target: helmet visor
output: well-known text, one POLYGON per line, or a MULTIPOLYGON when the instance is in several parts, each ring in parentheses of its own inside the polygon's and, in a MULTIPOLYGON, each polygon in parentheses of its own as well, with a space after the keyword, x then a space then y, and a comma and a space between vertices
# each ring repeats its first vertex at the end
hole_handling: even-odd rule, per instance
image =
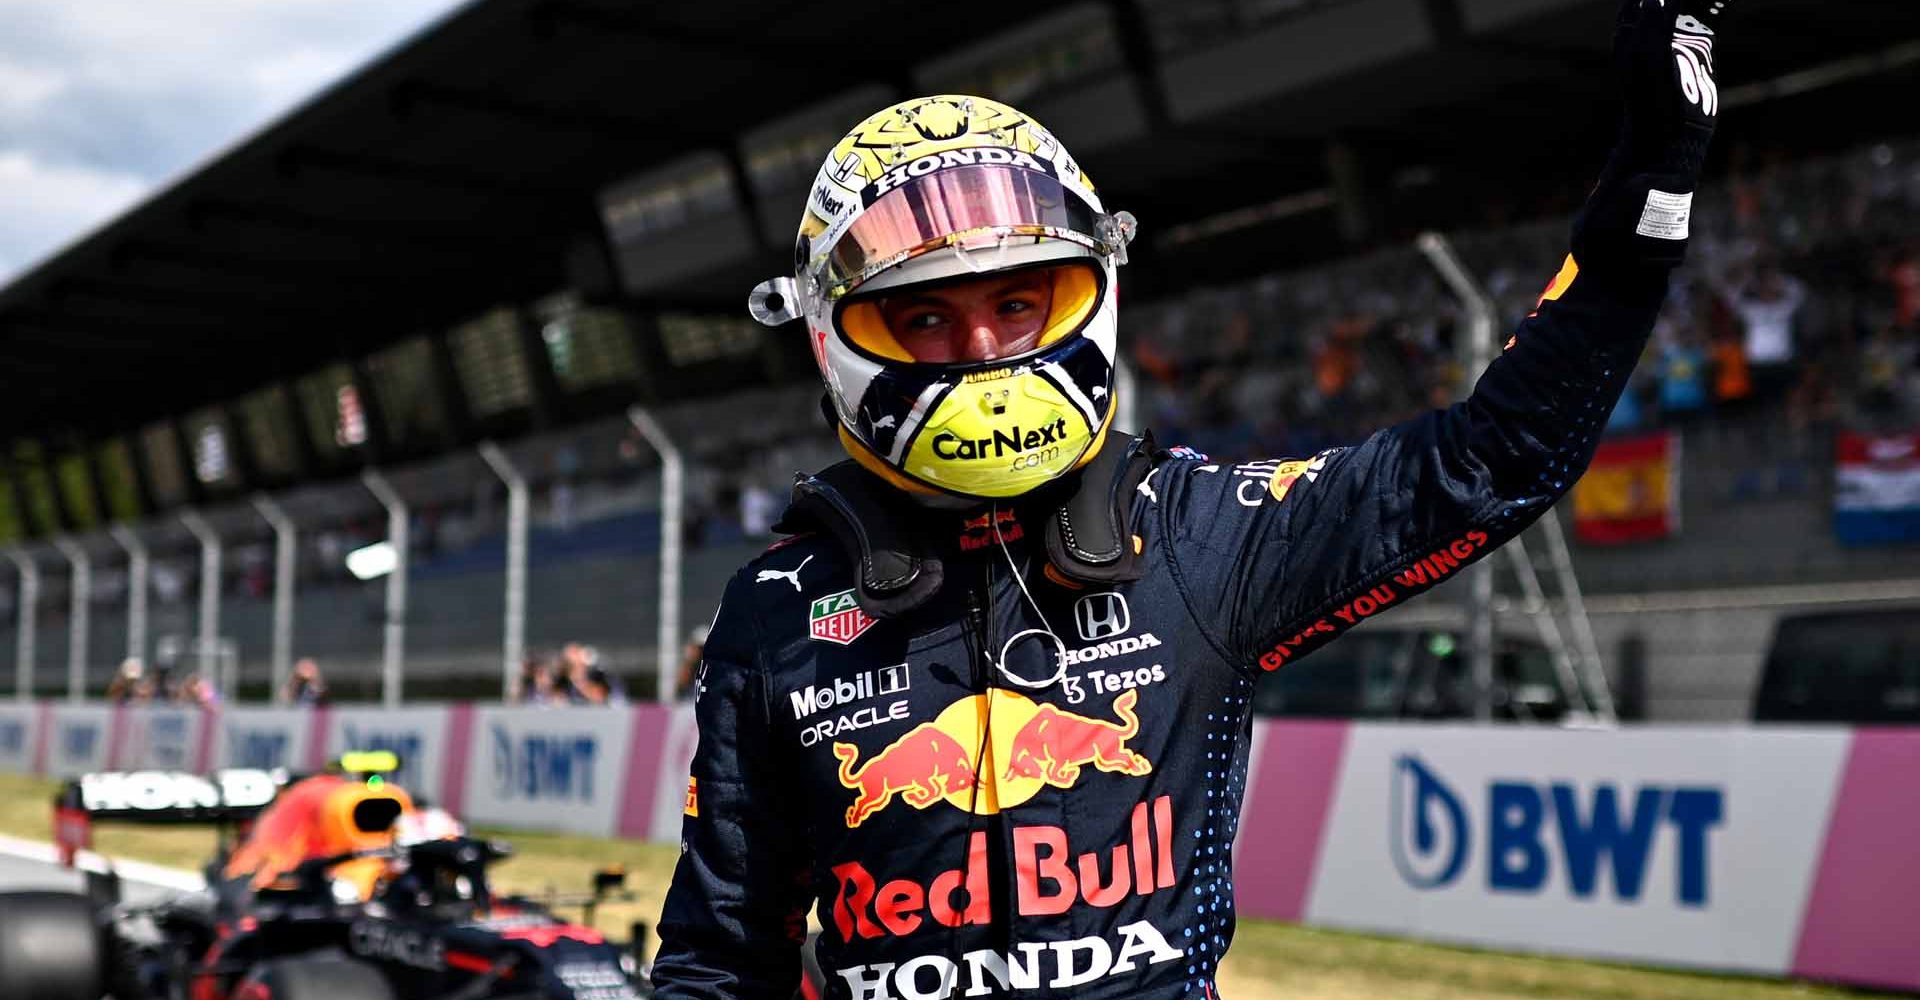
MULTIPOLYGON (((1089 204, 1045 172, 998 164, 954 166, 911 180, 881 196, 858 217, 824 256, 822 282, 830 299, 843 295, 878 273, 931 250, 948 247, 969 251, 1007 246, 1013 241, 1029 245, 1052 238, 1104 253, 1103 242, 1096 236, 1098 216, 1089 204)), ((977 270, 995 270, 999 265, 986 261, 977 270)))

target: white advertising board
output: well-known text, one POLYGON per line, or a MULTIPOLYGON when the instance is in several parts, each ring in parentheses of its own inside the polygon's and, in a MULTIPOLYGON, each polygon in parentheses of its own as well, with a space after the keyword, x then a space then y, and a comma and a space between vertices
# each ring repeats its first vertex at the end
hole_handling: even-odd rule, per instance
POLYGON ((1312 923, 1495 946, 1779 974, 1788 968, 1849 740, 1846 731, 1780 732, 1713 730, 1574 731, 1368 724, 1352 727, 1305 917, 1312 923))
POLYGON ((108 770, 114 709, 106 705, 56 704, 52 711, 51 731, 47 748, 47 776, 71 779, 86 772, 108 770))
POLYGON ((443 794, 450 710, 444 707, 424 707, 389 710, 376 707, 336 708, 328 713, 325 754, 329 759, 347 751, 383 750, 395 753, 401 762, 401 769, 392 779, 414 796, 438 802, 443 794))
POLYGON ((607 835, 616 831, 626 783, 624 777, 632 726, 630 711, 604 708, 522 708, 486 707, 476 710, 465 794, 467 818, 473 823, 607 835))
POLYGON ((32 769, 37 735, 36 727, 40 717, 40 706, 29 703, 0 704, 0 772, 25 773, 32 769))
POLYGON ((160 706, 130 706, 122 710, 120 722, 121 730, 114 759, 109 762, 113 770, 142 770, 147 769, 197 771, 201 762, 197 760, 202 727, 206 722, 206 714, 197 708, 160 706))
POLYGON ((301 707, 250 707, 246 708, 230 708, 223 712, 221 722, 223 731, 216 745, 215 767, 305 770, 310 762, 309 745, 313 727, 313 709, 301 707))

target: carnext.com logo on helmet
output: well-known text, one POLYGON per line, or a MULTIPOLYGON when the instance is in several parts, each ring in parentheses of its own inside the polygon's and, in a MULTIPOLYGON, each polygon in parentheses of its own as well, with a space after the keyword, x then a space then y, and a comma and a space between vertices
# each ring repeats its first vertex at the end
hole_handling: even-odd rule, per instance
POLYGON ((1402 754, 1394 758, 1389 816, 1391 860, 1404 882, 1418 890, 1440 890, 1456 883, 1475 862, 1475 843, 1483 843, 1480 860, 1488 891, 1537 895, 1546 890, 1556 870, 1575 899, 1607 898, 1630 904, 1640 900, 1653 854, 1665 827, 1673 845, 1675 903, 1696 908, 1708 904, 1711 832, 1725 821, 1724 792, 1719 788, 1609 782, 1489 780, 1479 809, 1415 754, 1402 754))

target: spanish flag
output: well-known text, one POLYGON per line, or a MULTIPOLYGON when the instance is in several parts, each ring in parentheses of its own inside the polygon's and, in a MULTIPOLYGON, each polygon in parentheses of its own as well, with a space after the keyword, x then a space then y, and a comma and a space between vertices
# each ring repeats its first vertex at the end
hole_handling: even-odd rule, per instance
POLYGON ((1677 431, 1661 431, 1603 439, 1587 472, 1572 489, 1575 537, 1585 544, 1608 545, 1662 539, 1679 531, 1679 476, 1681 443, 1677 431))

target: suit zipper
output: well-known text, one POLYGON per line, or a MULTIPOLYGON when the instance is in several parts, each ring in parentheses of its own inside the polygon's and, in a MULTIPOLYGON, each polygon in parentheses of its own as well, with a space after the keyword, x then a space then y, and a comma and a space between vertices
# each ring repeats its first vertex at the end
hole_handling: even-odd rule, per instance
MULTIPOLYGON (((984 816, 984 829, 990 845, 987 854, 987 882, 994 888, 990 892, 990 936, 1003 952, 1011 948, 1013 894, 1015 890, 1003 812, 984 816)), ((991 626, 988 610, 991 606, 992 568, 987 563, 980 588, 967 591, 966 631, 972 650, 972 674, 973 690, 989 698, 994 684, 991 626)), ((974 830, 976 817, 970 815, 968 821, 969 838, 974 830)), ((986 734, 991 741, 991 715, 990 708, 986 734)))
POLYGON ((988 634, 985 611, 979 591, 969 589, 967 596, 967 632, 970 650, 972 688, 976 691, 984 693, 990 680, 986 665, 989 658, 990 638, 988 634))

